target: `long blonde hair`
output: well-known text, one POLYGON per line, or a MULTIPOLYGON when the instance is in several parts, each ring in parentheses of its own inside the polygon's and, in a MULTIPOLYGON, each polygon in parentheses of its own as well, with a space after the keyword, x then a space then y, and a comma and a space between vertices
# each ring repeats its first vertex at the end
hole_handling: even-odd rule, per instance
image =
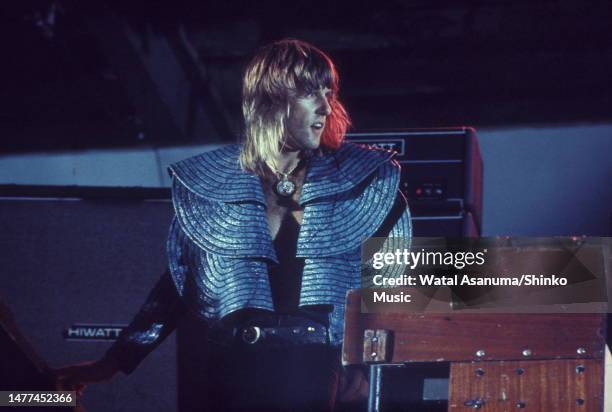
POLYGON ((339 78, 335 66, 329 57, 319 49, 303 41, 292 39, 284 39, 266 46, 259 50, 247 66, 243 80, 243 91, 242 108, 245 125, 243 150, 240 155, 240 163, 243 170, 262 175, 266 174, 268 170, 267 165, 277 168, 276 159, 280 153, 287 134, 287 122, 291 100, 304 91, 315 90, 323 86, 331 89, 332 95, 329 101, 331 112, 327 119, 321 139, 321 146, 331 149, 337 149, 341 144, 347 129, 350 125, 350 119, 342 104, 336 97, 339 89, 339 78))

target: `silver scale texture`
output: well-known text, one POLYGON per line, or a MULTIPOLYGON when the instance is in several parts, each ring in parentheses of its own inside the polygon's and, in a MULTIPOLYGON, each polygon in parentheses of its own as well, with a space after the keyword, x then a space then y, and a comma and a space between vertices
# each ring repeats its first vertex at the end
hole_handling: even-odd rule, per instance
MULTIPOLYGON (((254 308, 274 311, 267 268, 278 261, 267 224, 265 199, 258 176, 241 171, 238 161, 240 146, 232 145, 187 159, 169 167, 173 180, 173 201, 176 215, 171 225, 167 247, 170 272, 177 290, 184 302, 206 320, 216 321, 239 309, 254 308)), ((386 218, 395 202, 399 185, 399 165, 391 159, 392 153, 345 142, 338 150, 323 153, 311 158, 300 201, 304 214, 297 244, 297 256, 305 258, 299 306, 318 305, 333 305, 330 315, 330 342, 335 345, 341 344, 343 333, 344 303, 347 290, 360 287, 360 247, 362 242, 374 234, 386 218)), ((393 227, 390 237, 410 238, 411 234, 410 214, 407 208, 393 227)))

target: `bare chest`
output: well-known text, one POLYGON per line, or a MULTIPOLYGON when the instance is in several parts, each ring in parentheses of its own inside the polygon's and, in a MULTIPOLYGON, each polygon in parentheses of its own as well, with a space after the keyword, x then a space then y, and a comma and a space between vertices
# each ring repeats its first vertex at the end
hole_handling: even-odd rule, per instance
POLYGON ((279 233, 282 228, 283 224, 287 217, 292 217, 297 224, 298 229, 302 222, 303 216, 303 210, 295 210, 287 207, 279 206, 269 207, 267 213, 267 218, 269 230, 273 240, 275 240, 279 233))

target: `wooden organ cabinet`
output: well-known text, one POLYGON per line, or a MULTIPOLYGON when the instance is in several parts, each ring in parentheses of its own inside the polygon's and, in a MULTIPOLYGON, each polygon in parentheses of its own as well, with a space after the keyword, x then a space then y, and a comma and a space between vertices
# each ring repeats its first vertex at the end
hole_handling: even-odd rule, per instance
POLYGON ((602 412, 604 403, 604 368, 606 348, 606 313, 543 314, 449 313, 361 313, 361 290, 355 290, 348 294, 343 361, 344 365, 370 365, 370 388, 369 411, 466 411, 476 409, 493 412, 520 411, 564 412, 569 411, 602 412), (427 382, 447 378, 447 398, 427 395, 427 382), (386 379, 395 375, 398 379, 386 379))

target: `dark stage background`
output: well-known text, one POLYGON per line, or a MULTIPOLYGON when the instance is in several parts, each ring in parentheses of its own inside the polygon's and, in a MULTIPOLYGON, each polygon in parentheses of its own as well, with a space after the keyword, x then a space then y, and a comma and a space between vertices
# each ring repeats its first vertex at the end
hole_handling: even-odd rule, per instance
POLYGON ((612 4, 606 0, 529 0, 387 1, 379 2, 243 1, 121 1, 32 0, 0 4, 5 58, 2 63, 4 104, 0 134, 12 137, 4 142, 3 151, 51 150, 102 147, 131 147, 153 143, 168 145, 233 141, 240 130, 240 79, 245 62, 259 46, 283 37, 294 37, 310 41, 329 52, 338 65, 342 76, 341 96, 353 118, 356 129, 468 125, 478 127, 596 122, 611 121, 612 69, 612 4))

